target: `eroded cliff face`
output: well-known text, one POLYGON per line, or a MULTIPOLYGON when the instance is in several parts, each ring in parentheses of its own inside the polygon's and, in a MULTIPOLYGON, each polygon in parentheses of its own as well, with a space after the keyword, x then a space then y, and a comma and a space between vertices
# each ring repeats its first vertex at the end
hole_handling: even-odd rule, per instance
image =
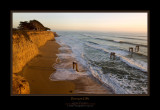
POLYGON ((25 34, 13 34, 12 45, 13 46, 12 49, 13 53, 12 54, 13 64, 12 69, 13 73, 16 73, 21 71, 22 69, 26 64, 28 62, 34 57, 38 54, 38 48, 43 45, 49 40, 54 39, 54 37, 53 32, 49 31, 32 31, 28 32, 25 32, 25 34))
POLYGON ((54 39, 54 33, 50 31, 40 31, 36 32, 27 32, 27 34, 28 34, 31 41, 38 47, 42 46, 43 45, 49 40, 54 39))
POLYGON ((13 83, 12 88, 13 88, 12 91, 14 94, 29 94, 29 86, 28 82, 22 77, 14 74, 20 72, 26 64, 27 63, 34 57, 37 55, 38 55, 38 49, 39 47, 44 45, 48 40, 54 39, 54 35, 53 32, 49 31, 26 31, 20 32, 13 33, 12 40, 12 72, 13 74, 12 85, 13 83))
POLYGON ((12 93, 15 94, 30 94, 30 89, 29 84, 25 78, 19 75, 15 74, 13 74, 12 77, 12 93))

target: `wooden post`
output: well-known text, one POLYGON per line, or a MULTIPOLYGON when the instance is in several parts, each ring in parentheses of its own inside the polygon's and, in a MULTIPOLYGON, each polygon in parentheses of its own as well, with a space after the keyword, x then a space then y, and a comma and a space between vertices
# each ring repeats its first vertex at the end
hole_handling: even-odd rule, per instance
POLYGON ((115 59, 115 52, 111 52, 110 55, 110 60, 113 56, 113 59, 115 59))
POLYGON ((136 45, 135 50, 135 52, 138 52, 139 50, 139 45, 136 45))
POLYGON ((73 68, 74 70, 74 65, 76 65, 76 71, 79 72, 78 68, 78 64, 75 62, 73 62, 73 68))
POLYGON ((76 62, 76 71, 79 72, 78 68, 78 64, 76 62))
POLYGON ((73 68, 74 70, 74 66, 75 62, 73 62, 73 68))
POLYGON ((133 47, 129 47, 129 52, 132 52, 131 53, 131 57, 133 53, 133 47), (132 51, 130 51, 130 50, 131 50, 132 51))

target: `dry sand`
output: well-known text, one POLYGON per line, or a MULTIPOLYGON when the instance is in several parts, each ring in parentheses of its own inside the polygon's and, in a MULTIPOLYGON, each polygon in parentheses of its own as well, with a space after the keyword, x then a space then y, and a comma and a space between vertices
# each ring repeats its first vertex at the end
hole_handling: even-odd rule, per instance
POLYGON ((69 81, 52 81, 49 79, 50 75, 56 71, 53 67, 53 64, 56 64, 56 60, 57 58, 56 54, 58 54, 58 49, 60 46, 61 45, 57 44, 55 40, 49 40, 51 41, 47 41, 47 43, 43 46, 39 48, 39 55, 34 58, 28 63, 27 64, 20 73, 22 76, 26 78, 29 83, 30 87, 30 93, 33 94, 110 94, 110 91, 105 88, 99 83, 88 76, 79 77, 78 79, 69 81))

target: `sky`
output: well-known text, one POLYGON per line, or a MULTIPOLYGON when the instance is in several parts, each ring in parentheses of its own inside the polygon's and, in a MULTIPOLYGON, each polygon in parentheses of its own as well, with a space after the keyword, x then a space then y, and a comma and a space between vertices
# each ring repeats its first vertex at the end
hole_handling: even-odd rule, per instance
POLYGON ((42 23, 45 27, 48 27, 56 31, 62 30, 71 31, 92 31, 119 32, 147 32, 147 13, 109 13, 105 12, 107 13, 11 13, 13 14, 12 18, 13 22, 13 28, 17 28, 18 24, 19 26, 20 21, 27 21, 35 19, 42 23))

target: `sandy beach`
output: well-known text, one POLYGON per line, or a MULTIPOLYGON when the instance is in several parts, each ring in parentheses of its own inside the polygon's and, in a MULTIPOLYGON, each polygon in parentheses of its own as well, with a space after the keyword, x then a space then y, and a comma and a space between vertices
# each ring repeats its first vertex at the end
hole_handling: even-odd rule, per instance
POLYGON ((55 55, 59 53, 58 48, 61 46, 54 40, 49 40, 45 45, 40 47, 39 50, 39 55, 35 57, 29 62, 27 64, 20 73, 22 76, 26 78, 29 83, 30 87, 30 94, 110 94, 110 91, 105 88, 99 83, 94 80, 90 77, 89 76, 85 76, 79 77, 80 78, 74 80, 52 81, 49 78, 52 73, 56 72, 56 70, 57 69, 53 68, 56 63, 57 56, 55 55))

